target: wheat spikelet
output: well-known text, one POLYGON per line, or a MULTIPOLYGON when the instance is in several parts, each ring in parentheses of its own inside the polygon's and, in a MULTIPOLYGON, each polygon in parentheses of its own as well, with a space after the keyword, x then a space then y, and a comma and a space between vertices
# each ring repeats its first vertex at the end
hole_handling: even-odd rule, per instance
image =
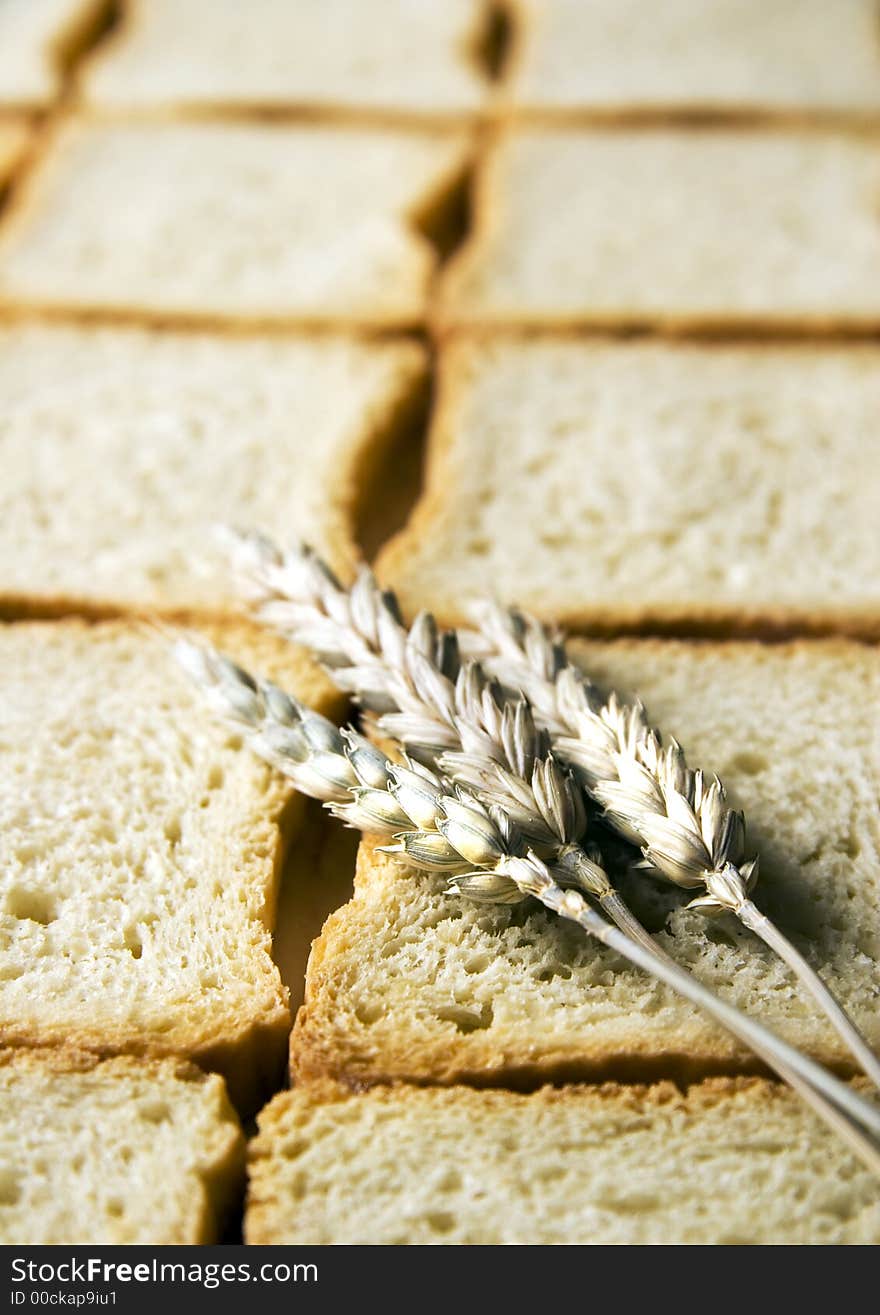
POLYGON ((379 731, 403 744, 412 758, 428 766, 437 765, 458 785, 489 794, 505 810, 541 857, 551 863, 559 884, 579 887, 598 900, 606 912, 624 931, 662 953, 616 892, 592 848, 585 851, 580 844, 587 823, 580 790, 551 757, 546 734, 538 731, 526 699, 504 700, 500 687, 488 680, 477 662, 461 662, 454 634, 440 632, 430 614, 422 613, 409 630, 401 619, 394 595, 379 588, 370 570, 363 566, 350 590, 345 589, 317 555, 302 544, 281 552, 265 535, 224 531, 231 559, 247 593, 259 604, 259 617, 293 641, 311 649, 328 670, 337 685, 378 716, 379 731))
MULTIPOLYGON (((769 1063, 875 1172, 880 1173, 880 1150, 865 1128, 880 1136, 880 1112, 815 1063, 716 997, 668 959, 626 935, 588 905, 581 891, 563 886, 527 841, 511 816, 495 800, 453 786, 443 775, 412 760, 394 764, 374 745, 351 728, 340 731, 331 721, 305 707, 270 682, 257 681, 234 662, 205 645, 180 636, 175 645, 175 655, 217 713, 244 733, 252 749, 305 793, 320 800, 349 825, 394 837, 386 850, 415 868, 453 874, 451 889, 471 899, 511 903, 533 896, 554 913, 577 923, 590 934, 707 1011, 769 1063)), ((543 774, 547 827, 565 826, 573 817, 564 802, 564 778, 550 759, 536 760, 533 771, 543 774)))

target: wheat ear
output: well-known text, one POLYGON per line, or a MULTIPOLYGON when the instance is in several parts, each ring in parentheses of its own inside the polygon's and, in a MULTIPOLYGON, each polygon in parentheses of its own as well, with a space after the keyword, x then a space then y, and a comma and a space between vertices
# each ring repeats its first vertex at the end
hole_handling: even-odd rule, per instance
POLYGON ((721 780, 688 767, 683 750, 673 738, 664 748, 659 732, 649 725, 642 703, 626 704, 613 693, 605 700, 593 683, 568 660, 564 650, 533 617, 489 603, 477 608, 479 632, 460 636, 462 648, 478 657, 507 689, 524 692, 559 757, 575 770, 590 795, 603 807, 606 820, 642 850, 644 869, 682 888, 703 891, 688 906, 709 914, 730 910, 784 961, 815 1000, 870 1079, 880 1088, 880 1060, 827 986, 785 935, 749 898, 758 876, 758 858, 745 860, 744 815, 730 807, 721 780))
MULTIPOLYGON (((689 905, 708 913, 730 910, 782 958, 816 1001, 871 1080, 880 1088, 880 1062, 827 986, 785 936, 748 898, 758 876, 757 858, 745 862, 743 815, 728 807, 722 782, 689 769, 677 741, 663 749, 659 734, 648 725, 642 704, 626 705, 613 693, 606 701, 535 620, 487 603, 480 609, 480 633, 463 635, 462 648, 488 668, 514 698, 526 697, 540 726, 549 733, 554 752, 576 771, 586 790, 603 806, 606 820, 643 851, 644 867, 678 886, 705 891, 689 905)), ((486 696, 485 683, 466 699, 459 698, 459 648, 454 635, 438 633, 431 618, 423 613, 407 633, 392 593, 380 589, 368 568, 362 568, 351 590, 344 589, 316 554, 297 544, 283 552, 262 534, 224 531, 231 558, 246 592, 259 603, 259 616, 293 640, 311 649, 328 669, 336 683, 381 715, 380 726, 414 753, 437 761, 469 786, 497 790, 496 767, 505 765, 505 743, 497 732, 498 699, 486 696), (485 708, 478 741, 462 745, 459 729, 485 708)), ((659 950, 608 882, 597 898, 621 929, 659 950)))
MULTIPOLYGON (((385 849, 414 868, 455 874, 451 889, 473 900, 511 903, 533 896, 554 913, 579 924, 587 933, 703 1008, 779 1073, 874 1172, 880 1174, 880 1148, 864 1129, 880 1136, 880 1111, 828 1072, 751 1019, 718 998, 670 960, 627 936, 588 905, 580 890, 562 887, 501 806, 453 785, 440 774, 412 760, 394 764, 372 743, 351 729, 340 731, 331 721, 304 707, 272 683, 257 681, 232 661, 206 646, 180 636, 175 645, 176 658, 195 681, 214 710, 244 733, 252 749, 303 792, 320 800, 350 826, 392 836, 396 843, 385 849)), ((548 825, 554 826, 569 810, 565 779, 551 759, 535 763, 535 772, 544 772, 548 825)))
POLYGON ((565 830, 549 828, 541 814, 547 798, 541 774, 533 771, 537 759, 547 757, 549 747, 543 732, 538 732, 526 701, 505 701, 475 661, 461 664, 454 635, 438 631, 432 616, 423 612, 409 629, 403 624, 393 594, 381 591, 370 570, 363 566, 350 590, 345 589, 317 555, 303 545, 282 551, 262 534, 224 530, 222 535, 243 588, 259 606, 259 617, 294 642, 309 648, 329 671, 335 683, 378 716, 379 731, 402 744, 413 758, 429 766, 436 765, 456 783, 491 795, 515 821, 541 857, 552 863, 557 881, 585 889, 624 932, 658 954, 666 954, 629 910, 591 851, 579 845, 587 822, 578 787, 566 786, 570 816, 565 830))

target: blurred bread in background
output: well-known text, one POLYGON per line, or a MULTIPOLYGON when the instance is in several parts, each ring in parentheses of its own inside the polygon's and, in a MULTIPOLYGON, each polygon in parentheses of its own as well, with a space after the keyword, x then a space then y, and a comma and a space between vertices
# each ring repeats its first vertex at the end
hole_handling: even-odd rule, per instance
POLYGON ((458 183, 466 161, 466 138, 437 132, 385 131, 354 126, 335 129, 249 122, 97 121, 79 119, 62 125, 18 194, 0 232, 0 306, 178 316, 190 320, 243 320, 247 322, 350 322, 373 326, 411 326, 423 317, 437 253, 424 232, 458 183))

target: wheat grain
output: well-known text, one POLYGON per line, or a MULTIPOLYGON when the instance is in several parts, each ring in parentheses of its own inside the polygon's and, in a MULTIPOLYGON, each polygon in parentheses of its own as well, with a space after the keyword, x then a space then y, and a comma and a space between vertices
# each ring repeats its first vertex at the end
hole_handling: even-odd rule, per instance
MULTIPOLYGON (((301 791, 320 800, 349 825, 390 835, 396 840, 385 851, 422 870, 455 873, 450 889, 473 899, 510 903, 531 896, 696 1003, 752 1048, 791 1085, 876 1173, 880 1173, 880 1149, 865 1129, 880 1135, 880 1112, 815 1063, 707 990, 663 955, 626 935, 587 904, 581 891, 563 887, 525 839, 514 819, 496 802, 451 785, 443 775, 411 760, 393 764, 376 746, 352 729, 341 730, 270 683, 257 681, 228 658, 205 645, 180 637, 175 646, 177 659, 203 691, 215 711, 244 731, 253 750, 292 780, 301 791)), ((545 821, 550 829, 569 815, 564 800, 563 776, 552 760, 537 759, 532 770, 542 775, 541 799, 546 799, 545 821)), ((514 754, 524 757, 528 745, 513 743, 514 754)))

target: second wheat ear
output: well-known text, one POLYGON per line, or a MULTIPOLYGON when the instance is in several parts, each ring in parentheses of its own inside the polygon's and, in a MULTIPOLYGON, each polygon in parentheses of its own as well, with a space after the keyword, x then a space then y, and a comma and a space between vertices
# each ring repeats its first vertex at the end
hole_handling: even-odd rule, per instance
POLYGON ((673 739, 664 748, 659 731, 649 725, 642 703, 626 704, 613 693, 605 699, 588 677, 569 661, 562 645, 552 639, 539 622, 523 613, 488 604, 479 607, 479 631, 462 637, 463 648, 478 652, 481 660, 504 686, 525 692, 561 759, 573 767, 590 795, 603 807, 606 821, 642 850, 644 870, 681 888, 702 892, 688 906, 709 914, 731 912, 783 960, 820 1007, 872 1082, 880 1089, 880 1061, 834 995, 783 932, 750 899, 758 877, 758 859, 744 860, 745 831, 743 815, 729 806, 723 783, 716 777, 689 768, 682 747, 673 739))
MULTIPOLYGON (((481 663, 513 698, 527 698, 537 724, 547 732, 554 753, 573 768, 611 826, 642 850, 644 868, 676 886, 701 892, 691 904, 705 913, 731 911, 784 961, 813 998, 872 1082, 880 1089, 880 1062, 850 1017, 802 955, 749 897, 758 877, 758 860, 745 860, 743 815, 730 807, 720 780, 689 768, 677 742, 664 747, 658 732, 649 726, 642 704, 627 704, 612 693, 606 700, 537 621, 516 611, 485 605, 479 610, 479 629, 458 636, 436 635, 431 659, 440 677, 456 678, 461 650, 481 663)), ((442 718, 427 727, 421 700, 415 708, 407 664, 407 635, 391 592, 383 591, 365 567, 351 590, 346 590, 316 554, 300 544, 283 551, 263 535, 225 531, 224 536, 245 591, 257 602, 260 616, 293 641, 313 651, 338 685, 381 716, 380 724, 415 754, 452 755, 467 784, 490 785, 486 779, 475 780, 454 736, 443 739, 442 718)))

